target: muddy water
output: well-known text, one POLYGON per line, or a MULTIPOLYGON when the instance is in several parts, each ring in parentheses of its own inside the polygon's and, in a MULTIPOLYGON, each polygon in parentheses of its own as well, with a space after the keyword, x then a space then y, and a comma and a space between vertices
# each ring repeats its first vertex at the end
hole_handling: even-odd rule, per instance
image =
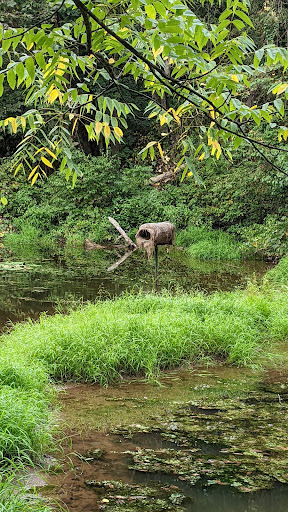
MULTIPOLYGON (((98 298, 116 296, 127 290, 139 290, 150 291, 154 289, 154 261, 147 261, 145 254, 138 252, 133 254, 113 272, 107 272, 107 268, 118 259, 121 253, 111 250, 86 252, 81 249, 58 248, 56 252, 45 253, 45 256, 32 247, 26 246, 16 252, 0 257, 0 330, 11 321, 20 321, 28 317, 37 318, 42 311, 51 313, 60 305, 66 307, 77 300, 92 301, 98 298)), ((228 263, 211 262, 207 263, 194 260, 184 251, 174 249, 168 253, 161 247, 159 258, 159 288, 171 290, 182 289, 186 291, 198 289, 208 292, 219 290, 229 290, 247 285, 248 280, 260 278, 268 269, 269 265, 260 261, 228 263)))
POLYGON ((53 475, 48 476, 47 486, 41 491, 49 500, 53 498, 71 512, 93 512, 97 510, 118 511, 153 511, 163 510, 197 512, 286 512, 288 505, 287 471, 288 405, 287 401, 288 375, 271 369, 259 374, 250 371, 220 367, 212 370, 198 368, 175 371, 166 375, 156 385, 131 380, 106 389, 97 386, 68 385, 58 389, 62 408, 59 420, 67 435, 53 475))

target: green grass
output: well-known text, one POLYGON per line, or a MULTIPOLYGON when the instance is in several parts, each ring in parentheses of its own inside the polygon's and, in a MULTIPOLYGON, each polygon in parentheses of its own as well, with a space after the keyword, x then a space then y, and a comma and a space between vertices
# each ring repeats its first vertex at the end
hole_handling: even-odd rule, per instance
POLYGON ((51 512, 51 509, 46 506, 42 499, 38 499, 36 495, 31 499, 27 499, 27 492, 21 487, 21 483, 16 481, 16 479, 13 474, 8 477, 5 475, 0 475, 0 512, 51 512))
POLYGON ((4 386, 0 388, 0 468, 12 462, 31 463, 42 455, 45 449, 52 445, 52 435, 50 427, 50 414, 48 410, 48 400, 43 394, 33 390, 25 391, 18 389, 13 389, 8 386, 4 386))
MULTIPOLYGON (((273 352, 274 342, 288 342, 288 294, 280 290, 274 290, 266 285, 259 289, 251 285, 244 291, 239 290, 230 293, 218 292, 208 296, 201 293, 172 295, 167 294, 124 295, 116 299, 86 305, 72 311, 67 315, 59 313, 52 317, 43 315, 39 321, 16 325, 13 331, 1 337, 0 377, 0 460, 2 468, 7 468, 7 463, 30 463, 38 459, 52 443, 49 403, 51 399, 47 387, 49 380, 96 382, 105 385, 117 380, 123 375, 144 376, 155 379, 161 370, 176 367, 186 362, 223 361, 231 364, 251 366, 259 364, 269 351, 273 352)), ((0 487, 0 512, 4 495, 0 487)), ((18 511, 16 500, 10 512, 18 511)))
POLYGON ((274 284, 275 285, 281 285, 288 286, 288 256, 287 256, 283 258, 282 258, 278 264, 273 268, 269 271, 267 272, 266 277, 267 281, 274 284))
POLYGON ((213 230, 205 226, 198 227, 194 226, 190 226, 186 230, 180 231, 176 238, 177 245, 187 247, 191 256, 201 260, 220 260, 224 261, 239 260, 243 259, 244 254, 238 242, 229 234, 219 230, 213 230))
POLYGON ((160 370, 175 367, 185 361, 198 362, 208 357, 223 360, 233 364, 246 365, 254 364, 262 350, 267 349, 272 341, 288 338, 288 297, 284 294, 266 291, 265 295, 258 290, 251 287, 246 291, 238 291, 231 293, 216 293, 207 297, 201 294, 172 296, 168 295, 124 296, 117 299, 88 305, 67 315, 58 314, 52 317, 43 316, 38 322, 16 326, 11 334, 3 336, 2 358, 17 353, 18 357, 37 365, 42 364, 51 378, 57 381, 75 381, 98 382, 105 385, 116 380, 121 374, 153 376, 160 370))

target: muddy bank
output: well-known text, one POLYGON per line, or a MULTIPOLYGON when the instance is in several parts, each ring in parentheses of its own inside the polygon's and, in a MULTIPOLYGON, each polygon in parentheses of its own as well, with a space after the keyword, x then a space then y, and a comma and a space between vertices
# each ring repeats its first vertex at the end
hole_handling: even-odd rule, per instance
POLYGON ((71 512, 90 512, 98 510, 117 511, 156 511, 160 510, 208 512, 269 511, 286 512, 288 504, 288 421, 288 376, 286 371, 268 370, 260 374, 236 369, 217 368, 213 370, 193 369, 169 373, 161 379, 160 386, 132 380, 106 390, 97 386, 71 385, 59 391, 62 408, 61 417, 66 426, 67 439, 63 445, 65 451, 58 459, 58 465, 54 475, 49 475, 47 487, 41 492, 49 499, 55 498, 71 512))

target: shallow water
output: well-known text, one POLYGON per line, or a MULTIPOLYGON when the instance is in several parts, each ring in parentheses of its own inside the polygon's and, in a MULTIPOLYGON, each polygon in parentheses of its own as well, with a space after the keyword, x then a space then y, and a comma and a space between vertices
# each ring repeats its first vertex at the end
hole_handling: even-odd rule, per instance
MULTIPOLYGON (((247 428, 247 440, 255 438, 260 447, 263 442, 258 434, 269 415, 269 403, 279 404, 281 422, 276 427, 270 417, 271 427, 282 430, 279 463, 283 464, 283 456, 288 450, 287 437, 283 436, 287 428, 287 395, 288 377, 286 372, 270 371, 261 374, 246 370, 220 367, 215 369, 193 368, 166 373, 157 384, 136 380, 125 381, 107 389, 94 386, 69 384, 58 388, 61 411, 55 417, 66 437, 63 448, 48 475, 30 474, 27 487, 42 486, 42 493, 49 501, 55 499, 70 512, 82 512, 131 510, 152 512, 159 509, 153 499, 164 492, 162 510, 199 512, 286 512, 288 505, 288 487, 274 480, 271 489, 252 492, 250 488, 241 493, 229 486, 223 478, 213 485, 208 485, 203 477, 194 485, 188 482, 185 473, 143 470, 137 461, 137 454, 149 457, 154 452, 161 457, 176 453, 176 458, 195 453, 209 462, 226 456, 220 452, 228 443, 221 438, 213 440, 207 429, 219 420, 215 399, 225 396, 239 404, 245 395, 250 413, 259 411, 260 429, 253 424, 249 434, 249 418, 240 418, 235 431, 247 428), (185 439, 176 436, 178 422, 171 411, 185 408, 193 399, 189 409, 192 424, 204 422, 203 432, 196 433, 187 448, 185 439), (131 500, 131 494, 148 493, 149 488, 152 494, 147 502, 131 500), (129 484, 130 488, 113 491, 111 481, 129 484), (87 481, 108 481, 108 487, 87 485, 87 481), (183 497, 183 502, 174 506, 171 500, 174 495, 183 497), (259 394, 267 403, 267 408, 258 408, 259 394), (171 427, 167 434, 165 422, 169 417, 171 427), (94 458, 95 451, 103 450, 103 456, 94 458)), ((9 321, 16 322, 28 317, 37 318, 42 311, 52 314, 56 307, 65 307, 80 299, 84 301, 118 295, 127 290, 139 290, 150 291, 154 289, 154 261, 148 261, 142 253, 135 253, 111 274, 106 270, 121 255, 114 251, 89 251, 64 249, 44 258, 40 253, 27 252, 7 255, 6 266, 0 263, 0 329, 6 327, 9 321)), ((245 287, 249 280, 258 280, 271 266, 262 262, 228 263, 202 263, 191 259, 185 252, 173 250, 169 253, 161 249, 160 256, 159 288, 173 291, 178 288, 188 291, 198 289, 208 293, 217 290, 232 290, 238 287, 245 287)), ((243 462, 239 454, 239 469, 243 462)), ((254 455, 258 452, 249 445, 254 455)), ((231 408, 231 419, 235 411, 231 408)))
MULTIPOLYGON (((56 252, 45 255, 33 248, 26 247, 5 255, 0 256, 0 330, 10 322, 20 321, 28 317, 37 318, 42 311, 52 314, 59 305, 65 308, 75 301, 84 301, 117 296, 126 291, 139 290, 150 291, 154 289, 154 260, 148 261, 145 253, 135 252, 125 262, 112 272, 107 271, 108 267, 116 261, 122 253, 112 250, 85 251, 81 249, 58 248, 56 252)), ((245 287, 248 281, 258 279, 272 266, 262 261, 253 261, 229 263, 217 262, 201 262, 193 259, 184 251, 174 248, 168 253, 162 247, 159 253, 159 290, 167 289, 172 292, 179 288, 188 291, 197 289, 209 293, 216 290, 231 290, 237 287, 245 287)))
MULTIPOLYGON (((142 495, 155 487, 156 496, 159 489, 182 495, 184 500, 179 510, 190 512, 269 512, 286 512, 288 504, 288 486, 273 480, 272 488, 254 492, 239 492, 223 481, 215 485, 206 485, 204 477, 193 486, 177 470, 169 474, 161 472, 137 470, 133 465, 133 453, 145 450, 149 453, 163 453, 176 454, 176 458, 189 454, 191 448, 201 457, 214 459, 221 454, 222 445, 195 438, 189 446, 165 440, 162 434, 163 424, 171 419, 171 411, 180 408, 196 398, 213 403, 216 398, 232 396, 236 403, 249 397, 255 399, 255 393, 267 399, 266 389, 274 390, 269 396, 271 400, 282 401, 281 408, 287 401, 286 391, 281 397, 278 392, 287 388, 288 378, 287 371, 268 370, 262 373, 256 373, 248 370, 219 367, 211 370, 196 368, 170 372, 162 377, 159 385, 131 380, 106 389, 95 386, 69 384, 58 388, 62 411, 59 419, 69 433, 64 446, 64 453, 60 457, 63 473, 52 475, 48 478, 48 486, 41 491, 45 497, 54 498, 71 512, 90 512, 98 510, 130 510, 129 495, 142 495), (123 489, 114 492, 113 487, 119 481, 130 485, 130 494, 123 489), (90 485, 93 481, 105 483, 106 488, 90 485), (93 454, 101 450, 100 458, 93 459, 93 454)), ((192 419, 198 412, 212 420, 216 410, 202 406, 197 410, 191 406, 192 419)), ((142 508, 143 503, 133 505, 131 511, 154 510, 153 505, 142 508)), ((279 429, 286 425, 287 408, 283 412, 283 423, 278 424, 279 429)), ((239 453, 239 472, 243 462, 239 453)), ((288 450, 287 440, 281 449, 288 450)), ((168 499, 167 507, 172 505, 168 499)), ((247 447, 250 441, 247 435, 247 447)))

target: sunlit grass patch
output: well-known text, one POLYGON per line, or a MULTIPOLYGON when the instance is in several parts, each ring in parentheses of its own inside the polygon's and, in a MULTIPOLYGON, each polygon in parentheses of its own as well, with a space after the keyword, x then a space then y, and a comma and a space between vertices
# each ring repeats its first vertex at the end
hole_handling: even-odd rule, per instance
POLYGON ((282 258, 279 263, 266 274, 266 279, 267 281, 276 285, 281 285, 288 286, 288 256, 282 258))

